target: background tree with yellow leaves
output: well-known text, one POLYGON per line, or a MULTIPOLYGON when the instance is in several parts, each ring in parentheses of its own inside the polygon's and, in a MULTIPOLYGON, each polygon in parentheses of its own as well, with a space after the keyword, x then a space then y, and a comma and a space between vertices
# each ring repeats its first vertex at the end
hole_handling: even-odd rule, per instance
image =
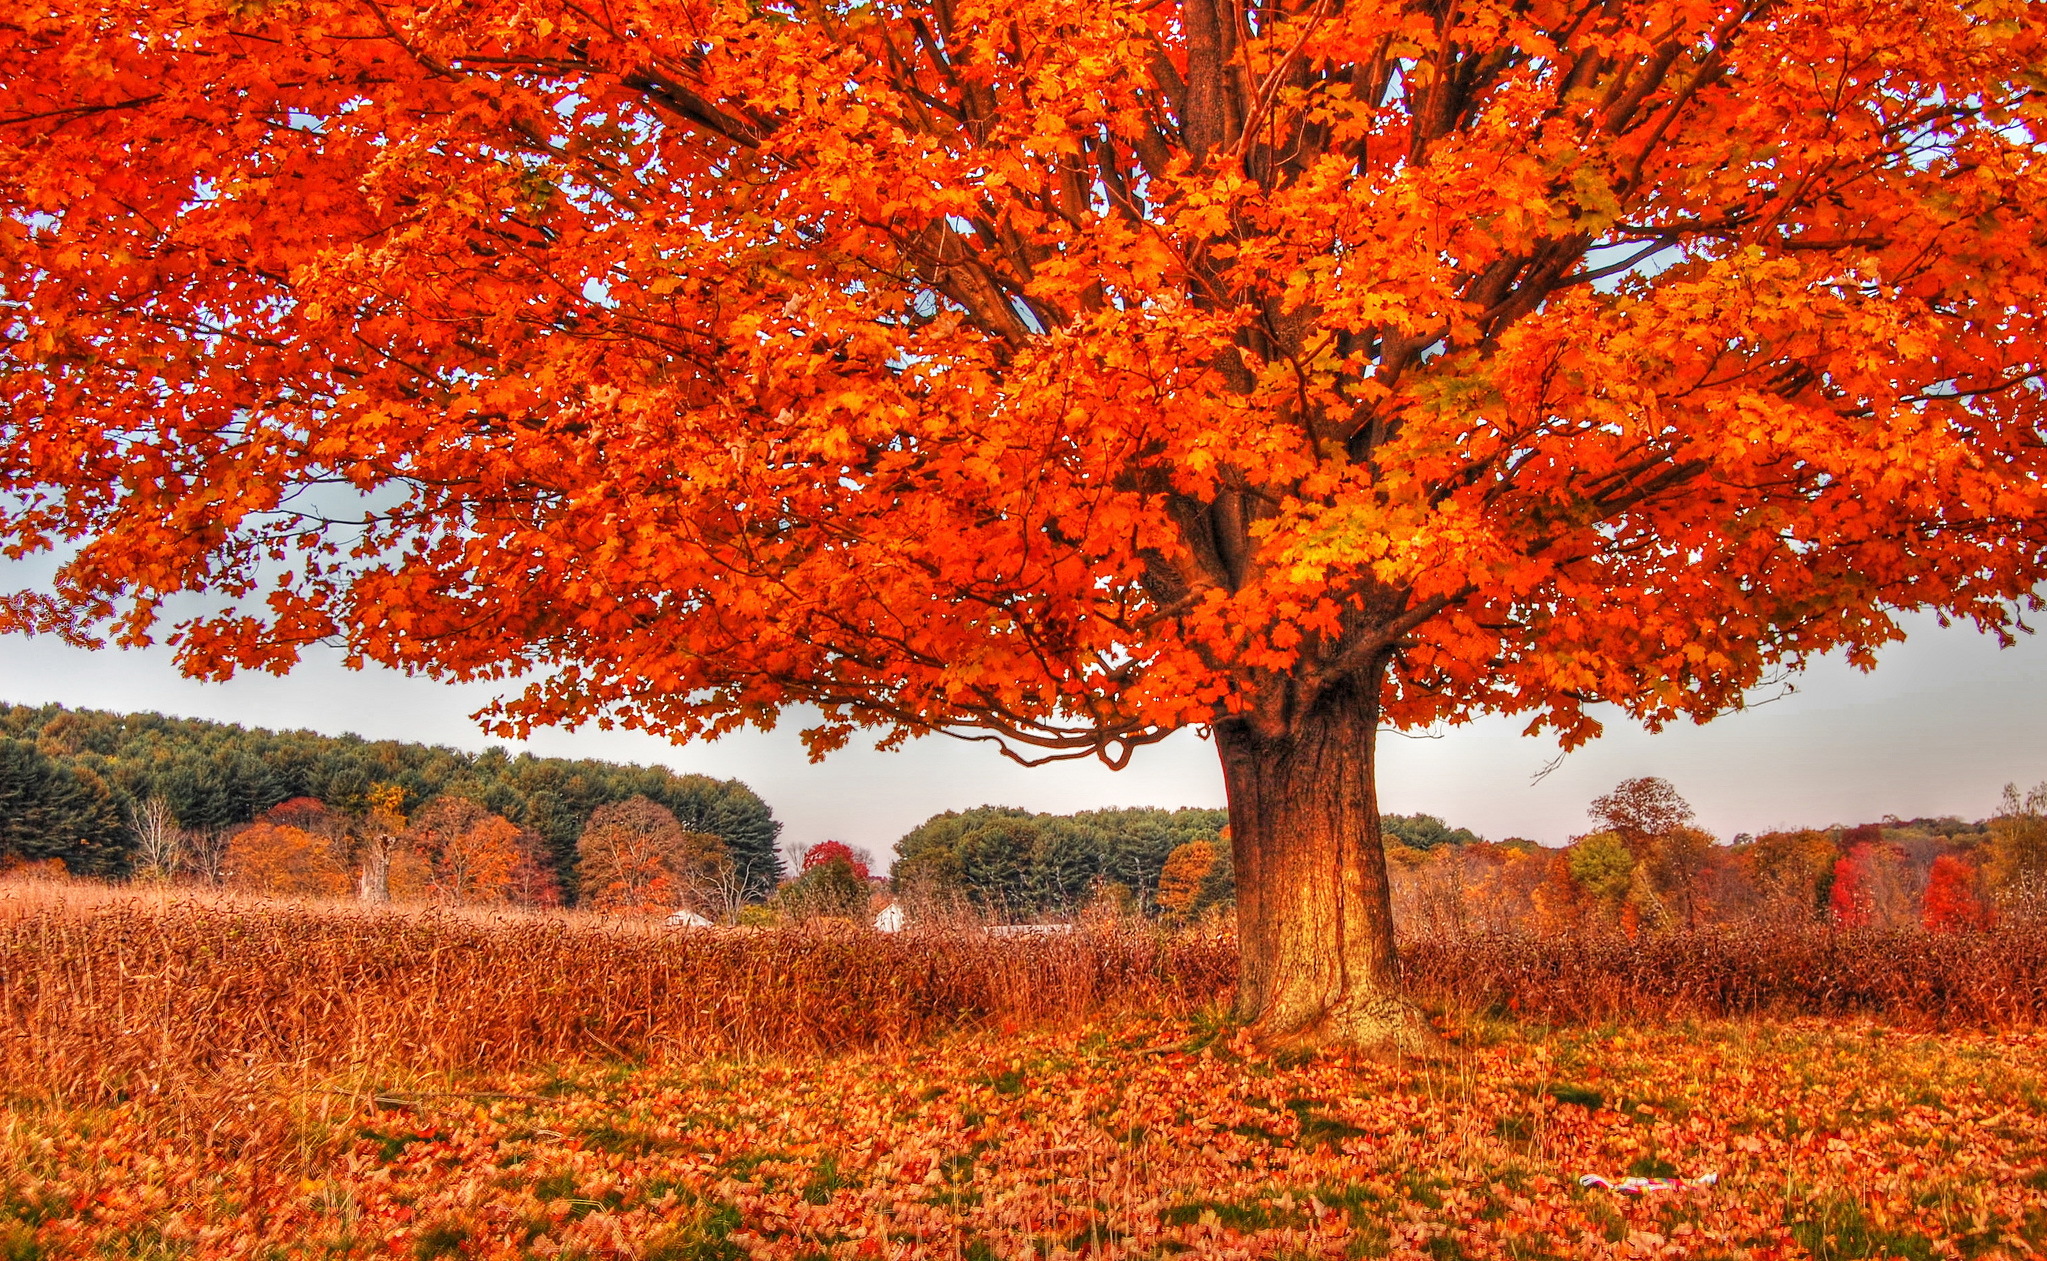
POLYGON ((2021 794, 2015 784, 2006 785, 1998 813, 1992 818, 1987 877, 2002 914, 2015 919, 2036 920, 2047 918, 2047 782, 2021 794))

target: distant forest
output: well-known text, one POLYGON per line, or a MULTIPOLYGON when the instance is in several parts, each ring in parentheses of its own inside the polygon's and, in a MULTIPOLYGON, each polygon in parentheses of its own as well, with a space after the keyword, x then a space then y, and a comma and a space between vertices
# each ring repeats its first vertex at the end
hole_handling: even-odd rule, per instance
MULTIPOLYGON (((987 914, 1028 916, 1067 916, 1109 890, 1123 890, 1141 910, 1189 912, 1234 903, 1235 886, 1227 839, 1228 812, 1216 809, 1106 809, 1061 815, 990 805, 933 816, 898 840, 892 877, 898 890, 916 897, 956 898, 987 914)), ((1387 815, 1380 819, 1388 841, 1416 850, 1480 843, 1481 837, 1428 814, 1387 815)))
MULTIPOLYGON (((979 910, 1000 915, 1032 916, 1069 914, 1111 886, 1124 890, 1139 906, 1151 907, 1170 856, 1183 844, 1221 837, 1228 819, 1221 810, 1110 809, 1067 815, 1038 814, 1018 808, 984 806, 934 816, 898 840, 893 876, 897 889, 914 894, 960 897, 979 910)), ((1216 877, 1226 879, 1227 857, 1216 877)))
POLYGON ((158 715, 0 705, 0 865, 58 859, 74 874, 110 877, 127 875, 134 858, 133 811, 153 797, 165 802, 181 828, 216 832, 244 826, 287 799, 312 798, 339 812, 358 815, 368 808, 373 789, 402 792, 401 809, 409 814, 440 796, 467 798, 538 836, 561 889, 574 894, 577 837, 597 807, 642 795, 673 812, 683 828, 723 838, 750 900, 767 896, 784 874, 777 843, 780 826, 765 803, 743 783, 640 766, 511 754, 499 747, 472 754, 440 746, 299 731, 282 732, 158 715))

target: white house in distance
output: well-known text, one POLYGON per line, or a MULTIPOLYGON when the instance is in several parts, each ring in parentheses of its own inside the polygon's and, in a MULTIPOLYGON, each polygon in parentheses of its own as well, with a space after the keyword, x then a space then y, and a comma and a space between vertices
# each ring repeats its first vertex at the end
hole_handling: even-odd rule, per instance
MULTIPOLYGON (((1068 923, 1049 924, 997 925, 988 926, 985 930, 990 936, 1001 938, 1017 938, 1076 932, 1078 926, 1068 923)), ((900 902, 890 900, 875 913, 871 923, 875 931, 892 934, 904 931, 908 926, 907 916, 900 902)), ((675 911, 665 919, 666 927, 692 929, 717 927, 715 922, 686 907, 675 911)))
MULTIPOLYGON (((1078 931, 1078 926, 1071 923, 995 925, 986 926, 984 930, 990 937, 1005 938, 1025 938, 1072 933, 1078 931)), ((880 908, 873 920, 873 926, 876 931, 884 933, 896 933, 905 930, 908 925, 907 917, 900 902, 892 900, 880 908)))

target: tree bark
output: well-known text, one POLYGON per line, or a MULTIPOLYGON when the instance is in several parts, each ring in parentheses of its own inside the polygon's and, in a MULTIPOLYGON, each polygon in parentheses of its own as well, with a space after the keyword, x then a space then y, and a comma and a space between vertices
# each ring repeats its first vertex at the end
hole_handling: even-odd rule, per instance
POLYGON ((1437 1038, 1419 1010, 1399 994, 1388 881, 1374 783, 1380 669, 1375 668, 1326 690, 1288 734, 1262 734, 1242 719, 1218 723, 1214 729, 1226 782, 1237 885, 1241 970, 1237 1011, 1260 1043, 1269 1047, 1345 1045, 1405 1052, 1426 1051, 1437 1038))
POLYGON ((382 905, 391 901, 389 880, 392 843, 389 837, 376 837, 364 847, 362 868, 358 877, 358 899, 364 903, 382 905))

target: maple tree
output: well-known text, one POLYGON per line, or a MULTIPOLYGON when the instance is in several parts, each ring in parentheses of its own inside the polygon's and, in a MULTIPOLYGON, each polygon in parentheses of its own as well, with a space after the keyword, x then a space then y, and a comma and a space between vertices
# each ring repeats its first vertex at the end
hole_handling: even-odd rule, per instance
POLYGON ((395 872, 401 898, 417 895, 424 887, 425 875, 411 847, 402 838, 408 824, 402 812, 404 793, 400 785, 384 782, 372 784, 365 794, 366 808, 357 828, 356 887, 358 898, 372 905, 391 902, 395 872))
MULTIPOLYGON (((862 922, 866 920, 872 892, 861 865, 847 852, 829 851, 813 862, 814 850, 806 856, 800 876, 781 885, 768 905, 776 913, 797 920, 828 918, 862 922)), ((827 842, 816 848, 823 849, 835 843, 827 842)))
POLYGON ((516 838, 518 842, 513 861, 501 887, 502 895, 515 905, 539 909, 559 907, 564 903, 560 883, 546 858, 533 843, 534 839, 530 833, 520 832, 516 838))
POLYGON ((1695 812, 1669 782, 1658 777, 1636 777, 1624 781, 1611 792, 1595 799, 1587 810, 1598 830, 1616 832, 1637 855, 1652 847, 1656 841, 1673 834, 1691 823, 1695 812))
POLYGON ((498 902, 510 899, 514 874, 520 869, 526 847, 522 830, 502 817, 493 815, 452 838, 441 854, 436 883, 443 897, 456 902, 498 902))
POLYGON ((1759 895, 1762 913, 1791 922, 1816 916, 1822 901, 1822 892, 1840 855, 1832 838, 1821 830, 1769 832, 1755 839, 1741 856, 1742 868, 1759 895))
POLYGON ((349 887, 348 872, 333 854, 329 840, 288 824, 256 823, 237 832, 228 842, 223 863, 227 884, 240 891, 277 896, 343 897, 349 887))
POLYGON ((319 835, 335 836, 345 827, 345 821, 326 803, 316 798, 305 796, 297 796, 285 800, 265 810, 257 821, 290 826, 319 835))
POLYGON ((1218 860, 1216 842, 1204 839, 1198 839, 1178 845, 1168 856, 1161 871, 1156 898, 1158 905, 1171 915, 1183 918, 1192 914, 1200 901, 1218 860))
POLYGON ((440 6, 324 0, 202 7, 64 0, 6 7, 0 54, 0 531, 11 554, 56 550, 56 577, 1 604, 0 626, 130 643, 167 635, 193 674, 288 668, 310 644, 341 641, 351 662, 518 683, 491 716, 504 732, 594 718, 691 738, 812 706, 816 753, 869 726, 890 743, 933 729, 997 742, 1018 757, 1108 760, 1193 725, 1213 734, 1228 787, 1244 966, 1239 1008, 1267 1041, 1415 1042, 1425 1027, 1398 996, 1373 774, 1375 730, 1504 709, 1575 743, 1596 733, 1595 701, 1652 723, 1739 707, 1751 685, 1832 648, 1867 666, 1903 609, 1931 608, 2002 633, 2047 570, 2042 487, 2042 13, 2026 0, 1889 0, 1848 11, 1818 0, 1301 0, 1075 4, 1070 0, 628 0, 596 10, 544 0, 440 6))
POLYGON ((707 910, 721 874, 731 871, 731 859, 720 837, 684 830, 672 812, 644 797, 636 796, 625 801, 607 804, 593 812, 578 841, 578 904, 598 910, 632 913, 668 912, 683 906, 707 910))
MULTIPOLYGON (((531 856, 538 839, 471 799, 443 795, 420 809, 382 855, 391 883, 411 897, 458 903, 491 903, 515 900, 515 891, 532 891, 540 904, 548 904, 549 895, 539 890, 531 856)), ((365 872, 379 859, 379 853, 365 849, 365 872)))
POLYGON ((1951 932, 1984 926, 1987 919, 1986 910, 1977 892, 1978 876, 1973 865, 1957 854, 1941 854, 1932 863, 1922 901, 1921 922, 1929 931, 1951 932))
POLYGON ((1843 856, 1835 863, 1829 895, 1829 909, 1835 922, 1849 928, 1873 924, 1887 928, 1914 921, 1909 906, 1912 897, 1904 885, 1904 854, 1899 847, 1885 840, 1878 825, 1864 825, 1847 830, 1842 837, 1843 856))
POLYGON ((1611 916, 1617 916, 1628 895, 1635 866, 1635 860, 1624 837, 1619 832, 1605 831, 1581 838, 1572 845, 1566 855, 1567 871, 1594 905, 1611 916))
POLYGON ((864 882, 870 878, 868 865, 861 855, 845 843, 834 840, 828 840, 808 849, 803 856, 800 870, 807 872, 826 863, 844 862, 858 879, 864 882))

